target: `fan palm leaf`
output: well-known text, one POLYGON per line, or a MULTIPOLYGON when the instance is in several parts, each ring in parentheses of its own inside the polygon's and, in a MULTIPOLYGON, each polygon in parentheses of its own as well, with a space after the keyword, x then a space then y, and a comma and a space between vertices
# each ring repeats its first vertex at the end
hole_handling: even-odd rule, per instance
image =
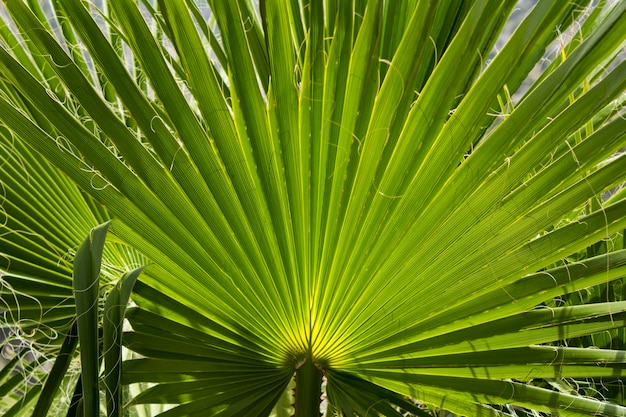
POLYGON ((328 415, 428 415, 433 406, 460 415, 626 415, 625 406, 572 388, 577 383, 622 379, 625 360, 623 345, 573 343, 608 332, 623 341, 626 307, 622 297, 576 298, 582 290, 620 285, 626 271, 623 231, 626 227, 625 170, 626 122, 624 116, 626 2, 538 1, 505 41, 499 40, 516 3, 496 1, 317 2, 299 1, 114 1, 95 5, 80 0, 24 1, 5 1, 0 52, 0 176, 3 191, 0 260, 4 323, 16 356, 0 375, 6 415, 48 414, 121 415, 124 410, 159 416, 314 416, 323 408, 328 415))

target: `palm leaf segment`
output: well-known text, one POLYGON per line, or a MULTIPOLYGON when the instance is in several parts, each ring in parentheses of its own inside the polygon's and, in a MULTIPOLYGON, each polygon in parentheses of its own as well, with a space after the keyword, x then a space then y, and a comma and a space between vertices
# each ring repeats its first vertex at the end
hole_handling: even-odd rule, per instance
MULTIPOLYGON (((36 2, 8 1, 0 51, 3 209, 1 283, 6 325, 22 331, 19 339, 55 352, 74 349, 54 342, 55 335, 69 333, 75 316, 71 260, 73 250, 93 226, 111 217, 112 242, 103 247, 103 291, 125 271, 151 260, 134 288, 124 345, 143 358, 124 361, 121 383, 133 387, 153 386, 132 397, 130 405, 170 404, 161 415, 266 415, 284 400, 295 371, 297 415, 317 414, 320 381, 325 380, 328 413, 397 416, 399 408, 422 415, 414 400, 465 415, 497 415, 515 412, 508 404, 560 415, 626 415, 626 409, 564 388, 563 380, 622 376, 624 355, 621 350, 566 347, 552 342, 605 332, 624 325, 626 306, 623 302, 554 305, 553 299, 624 276, 626 262, 623 241, 612 238, 626 227, 624 192, 601 196, 626 180, 625 160, 616 152, 626 144, 626 121, 620 114, 626 77, 626 63, 616 59, 625 41, 626 3, 538 2, 507 42, 490 55, 515 3, 496 1, 321 2, 209 1, 209 9, 179 0, 159 0, 156 4, 117 0, 100 9, 77 0, 56 0, 51 21, 36 2), (560 43, 559 54, 530 87, 523 82, 551 44, 560 43), (603 249, 580 262, 580 252, 604 239, 603 249)), ((17 416, 29 408, 24 399, 9 411, 17 416)), ((32 389, 31 405, 40 393, 32 389)))

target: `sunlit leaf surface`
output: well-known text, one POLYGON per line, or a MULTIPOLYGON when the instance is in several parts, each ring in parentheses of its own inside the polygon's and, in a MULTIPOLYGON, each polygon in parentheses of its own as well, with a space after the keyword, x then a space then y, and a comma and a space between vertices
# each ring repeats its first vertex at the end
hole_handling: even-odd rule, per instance
POLYGON ((539 1, 530 9, 502 0, 441 1, 169 0, 150 1, 8 0, 0 8, 0 303, 3 356, 10 362, 0 369, 0 409, 6 416, 81 415, 184 416, 404 416, 433 416, 441 410, 468 416, 626 416, 624 396, 626 301, 625 292, 626 162, 625 85, 626 1, 539 1))

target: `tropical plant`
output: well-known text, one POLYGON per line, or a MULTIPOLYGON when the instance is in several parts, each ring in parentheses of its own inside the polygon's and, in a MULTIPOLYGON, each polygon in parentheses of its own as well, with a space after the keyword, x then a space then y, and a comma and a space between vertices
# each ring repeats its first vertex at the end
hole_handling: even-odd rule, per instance
POLYGON ((445 409, 459 415, 626 415, 620 394, 603 392, 602 385, 621 380, 626 368, 623 348, 626 305, 621 295, 626 268, 626 194, 619 186, 626 181, 626 119, 623 114, 626 62, 620 57, 626 38, 626 2, 539 0, 505 43, 494 47, 517 3, 498 0, 448 1, 264 1, 116 0, 97 5, 81 0, 6 0, 0 31, 0 182, 2 186, 0 233, 0 275, 5 355, 11 360, 0 372, 1 408, 6 416, 36 415, 289 416, 343 415, 427 416, 445 409))

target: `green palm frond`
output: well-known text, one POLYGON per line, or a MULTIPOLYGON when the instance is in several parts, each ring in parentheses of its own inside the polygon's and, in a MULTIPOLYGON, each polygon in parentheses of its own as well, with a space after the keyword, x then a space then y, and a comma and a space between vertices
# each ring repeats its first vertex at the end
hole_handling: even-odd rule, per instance
POLYGON ((80 0, 22 1, 4 1, 0 31, 0 294, 5 353, 15 358, 0 371, 0 408, 6 415, 277 416, 343 415, 428 416, 443 410, 467 416, 586 415, 626 416, 620 385, 625 367, 626 194, 624 92, 626 84, 626 2, 539 0, 505 40, 502 34, 519 12, 513 1, 249 1, 120 0, 91 3, 80 0))

